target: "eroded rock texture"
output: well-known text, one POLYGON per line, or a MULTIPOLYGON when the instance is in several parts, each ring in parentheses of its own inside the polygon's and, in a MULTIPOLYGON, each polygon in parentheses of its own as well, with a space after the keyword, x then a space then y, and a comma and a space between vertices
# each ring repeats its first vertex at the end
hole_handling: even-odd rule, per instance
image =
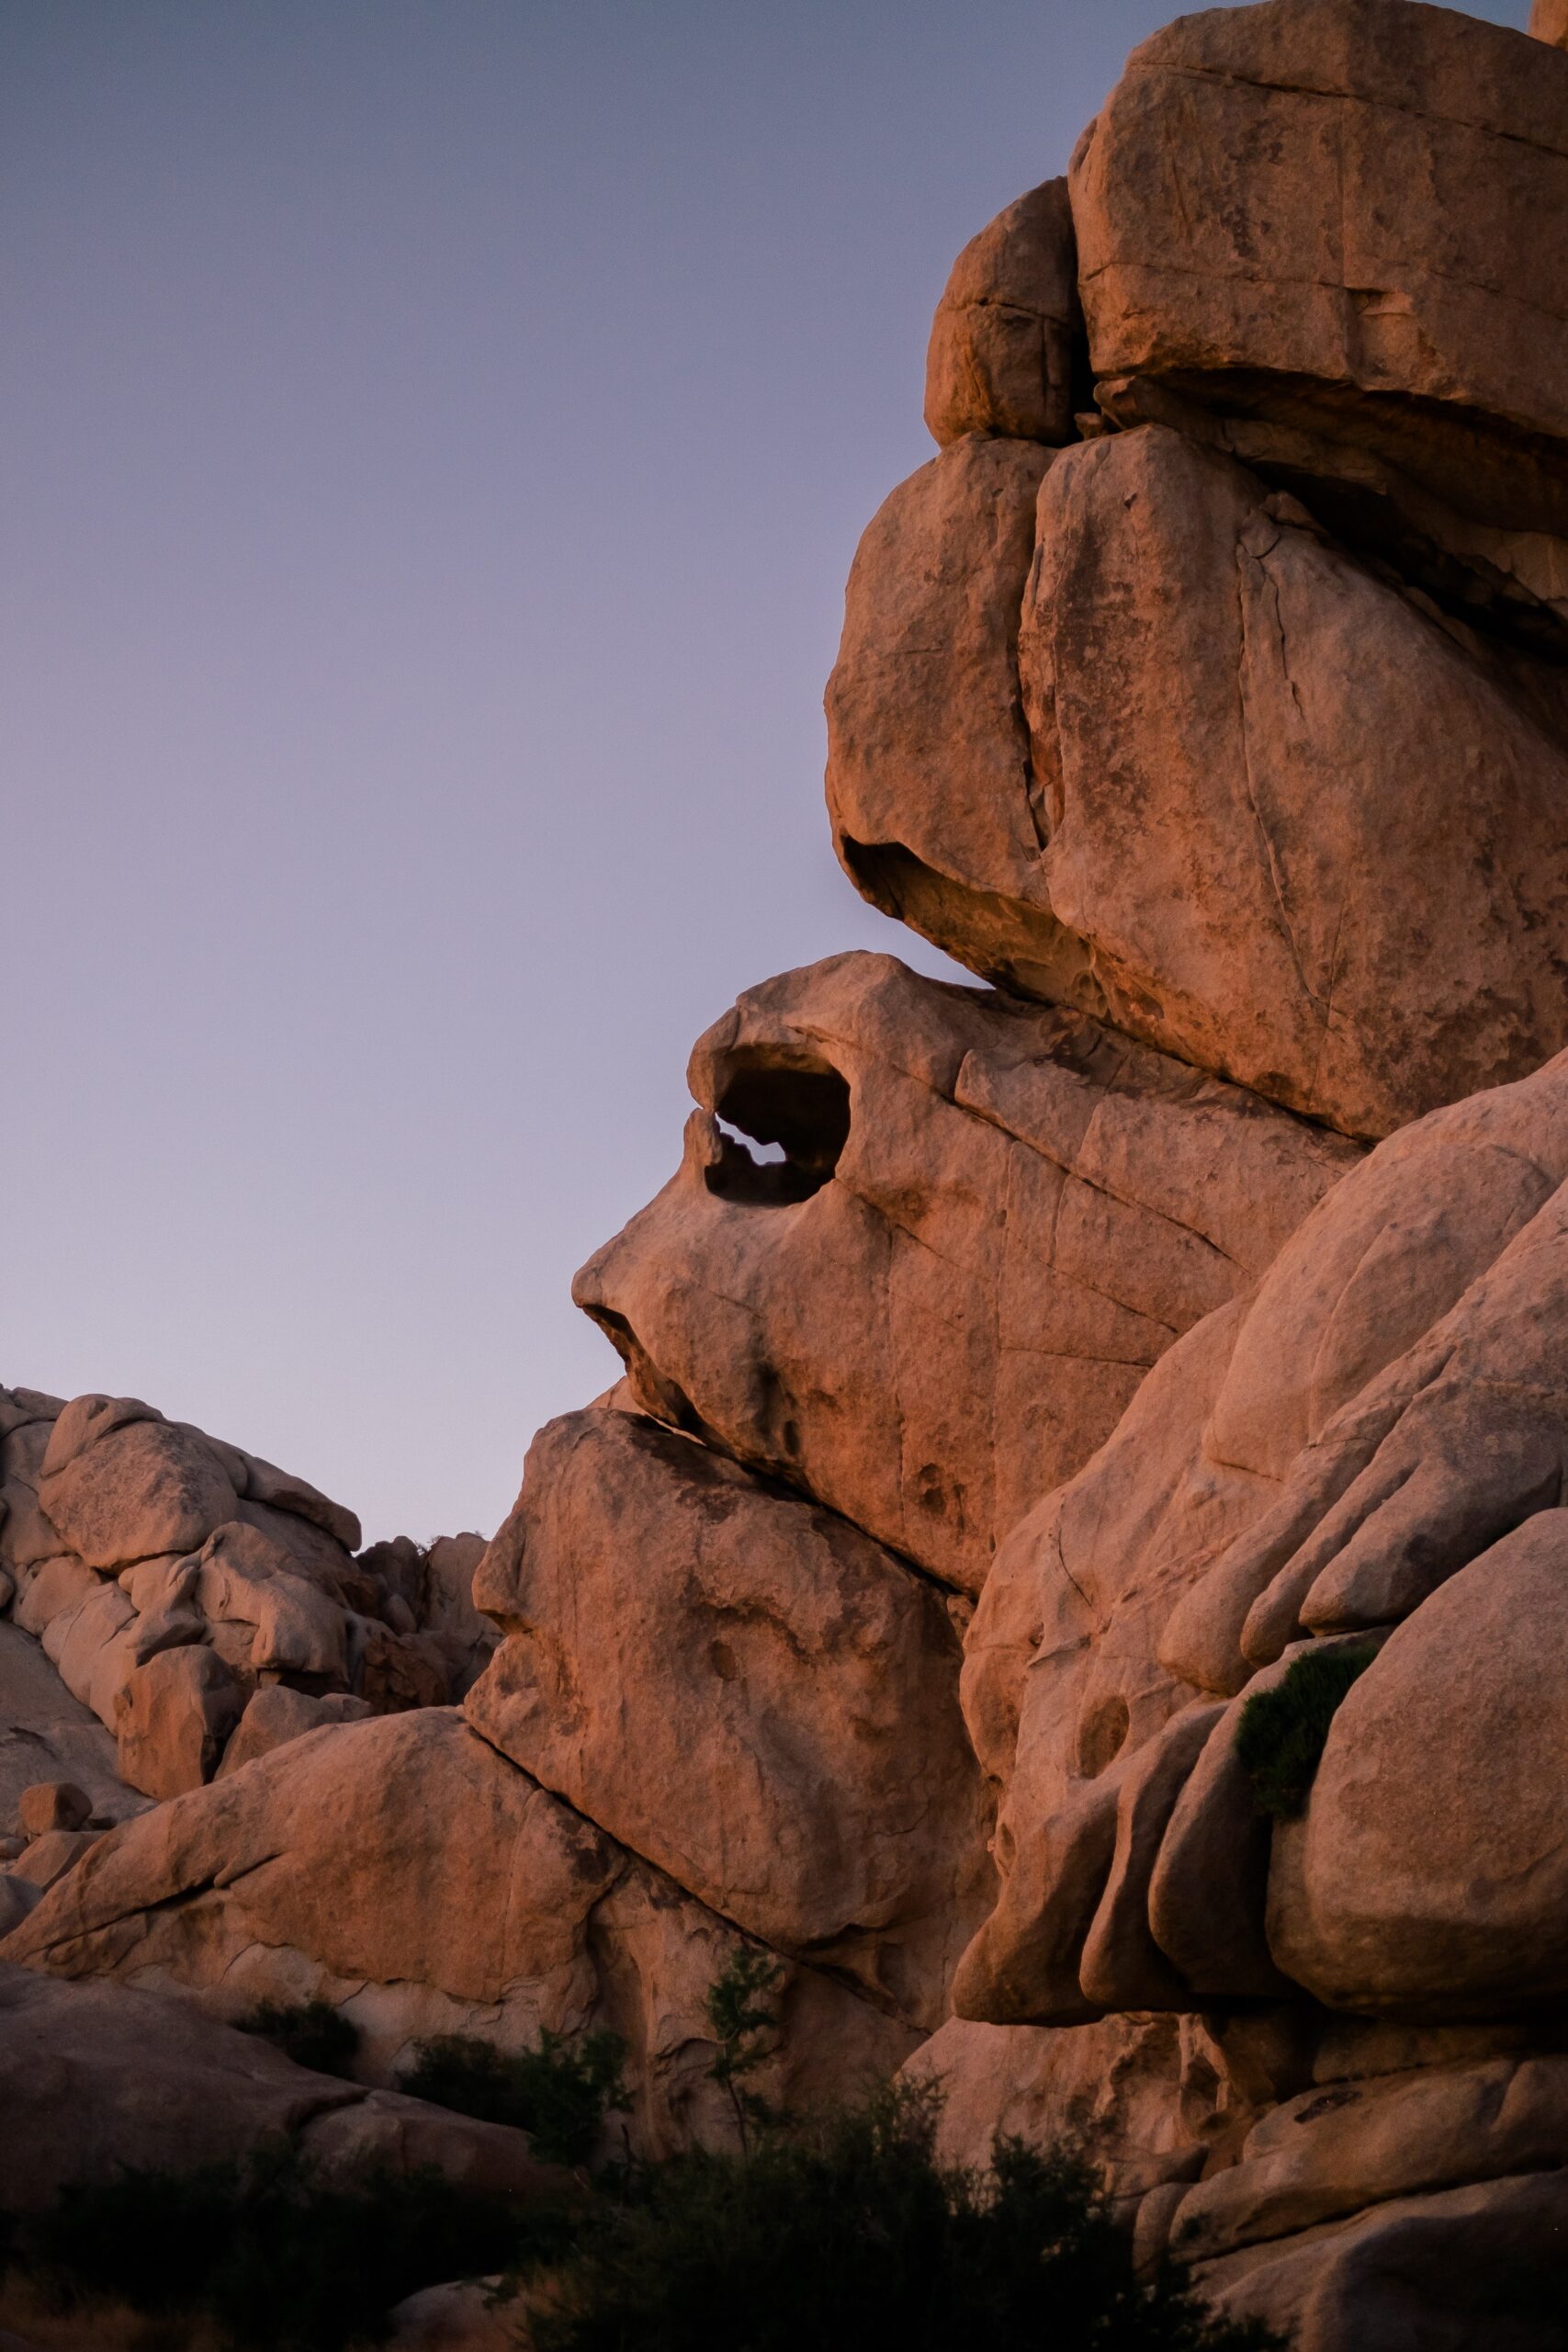
POLYGON ((530 1452, 521 1503, 489 1551, 479 1593, 507 1637, 465 1706, 468 1717, 497 1747, 738 1925, 778 1950, 833 1965, 914 2024, 939 2024, 964 1922, 985 1903, 987 1824, 981 1784, 957 1706, 958 1637, 939 1589, 840 1518, 769 1487, 710 1450, 639 1416, 600 1408, 549 1425, 530 1452))
POLYGON ((1403 0, 1276 0, 1186 19, 1144 46, 1080 149, 1071 179, 1092 371, 1100 407, 1129 430, 1054 451, 996 415, 896 491, 862 542, 829 696, 829 796, 840 857, 865 895, 998 984, 1104 1013, 1126 1031, 1353 1134, 1377 1137, 1440 1103, 1525 1073, 1568 1041, 1562 949, 1568 884, 1558 811, 1564 783, 1564 447, 1556 402, 1563 307, 1532 257, 1568 201, 1568 72, 1515 34, 1403 0))
POLYGON ((135 1400, 90 1395, 71 1402, 23 1389, 0 1391, 0 1936, 11 1931, 118 1823, 202 1785, 319 1725, 436 1704, 463 1694, 493 1648, 496 1635, 466 1590, 483 1544, 477 1537, 445 1539, 428 1551, 402 1540, 361 1553, 358 1520, 303 1481, 135 1400))
POLYGON ((1568 288, 1562 232, 1568 215, 1568 66, 1508 29, 1407 0, 1265 0, 1267 5, 1186 16, 1142 45, 1076 153, 1070 179, 1081 288, 1095 375, 1172 378, 1207 400, 1305 426, 1382 456, 1461 509, 1525 529, 1562 529, 1568 433, 1568 288))
POLYGON ((923 981, 888 957, 851 955, 751 989, 694 1049, 690 1083, 701 1108, 688 1123, 683 1164, 664 1193, 578 1275, 575 1295, 622 1351, 638 1405, 755 1467, 784 1477, 946 1582, 978 1592, 997 1538, 1042 1490, 1079 1467, 1111 1431, 1148 1368, 1180 1332, 1251 1283, 1324 1191, 1359 1156, 1351 1146, 1070 1012, 923 981), (785 1155, 763 1165, 727 1127, 785 1155))
POLYGON ((778 1959, 784 2029, 767 2087, 802 2106, 897 2068, 945 2083, 944 2153, 983 2163, 996 2130, 1084 2142, 1153 2261, 1173 2247, 1217 2305, 1292 2329, 1301 2352, 1546 2352, 1568 2287, 1568 2096, 1554 2016, 1568 1990, 1564 1673, 1568 1448, 1568 64, 1556 0, 1525 36, 1405 0, 1274 0, 1184 18, 1141 48, 1061 180, 1021 197, 959 256, 931 330, 926 412, 940 454, 886 501, 857 554, 828 708, 833 838, 856 886, 993 985, 945 987, 882 956, 845 956, 753 988, 696 1046, 681 1167, 575 1286, 624 1361, 617 1389, 538 1435, 517 1507, 492 1544, 377 1545, 313 1489, 129 1400, 3 1395, 0 1671, 16 1690, 0 1758, 19 1825, 0 1884, 5 1955, 59 1981, 118 1976, 231 2015, 260 1995, 331 1999, 358 2021, 372 2080, 430 2031, 476 2030, 511 2045, 607 2021, 629 2039, 646 2146, 722 2133, 706 1988, 739 1950, 778 1959), (1264 1810, 1237 1733, 1307 1670, 1344 1691, 1279 1819, 1264 1810))

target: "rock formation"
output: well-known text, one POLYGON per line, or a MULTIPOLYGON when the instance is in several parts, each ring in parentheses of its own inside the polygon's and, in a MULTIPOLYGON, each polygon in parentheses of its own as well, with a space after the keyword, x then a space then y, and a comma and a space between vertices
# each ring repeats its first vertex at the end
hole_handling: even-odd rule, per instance
POLYGON ((679 1170, 575 1286, 624 1361, 618 1386, 536 1439, 517 1508, 487 1550, 359 1545, 357 1526, 300 1482, 125 1400, 6 1398, 3 1669, 19 1690, 0 1762, 46 1791, 11 1871, 6 1959, 49 1976, 165 1987, 223 2017, 262 1993, 330 1999, 362 2026, 366 2080, 385 2082, 412 2037, 458 2025, 511 2043, 607 2020, 631 2042, 645 2145, 717 2132, 705 1988, 742 1946, 779 1958, 786 2027, 773 2083, 798 2104, 898 2066, 944 2081, 946 2151, 977 2161, 998 2128, 1085 2139, 1152 2258, 1173 2246, 1219 2305, 1293 2328, 1302 2352, 1552 2344, 1568 2213, 1568 2086, 1553 2012, 1568 1986, 1558 1624, 1568 1560, 1563 1277, 1568 1161, 1568 35, 1542 0, 1536 40, 1410 0, 1268 0, 1184 18, 1139 50, 1072 161, 964 248, 934 321, 925 409, 940 453, 886 502, 857 554, 828 704, 832 831, 851 878, 988 984, 943 986, 882 956, 845 956, 753 988, 696 1046, 679 1170), (1341 1694, 1291 1818, 1262 1810, 1240 1729, 1307 1673, 1341 1694))

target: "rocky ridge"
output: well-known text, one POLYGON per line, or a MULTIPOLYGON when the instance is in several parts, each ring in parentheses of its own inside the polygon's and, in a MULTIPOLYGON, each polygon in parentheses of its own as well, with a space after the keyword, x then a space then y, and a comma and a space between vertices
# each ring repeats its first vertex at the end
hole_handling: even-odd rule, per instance
POLYGON ((944 2080, 946 2152, 978 2160, 997 2128, 1079 2136, 1106 2166, 1146 2256, 1180 2251, 1217 2306, 1288 2326, 1302 2352, 1552 2345, 1556 2321, 1488 2306, 1500 2280, 1556 2279, 1568 2210, 1568 2093, 1554 2015, 1567 1986, 1556 1623, 1567 1555, 1561 1284, 1568 1160, 1568 26, 1538 5, 1535 40, 1412 0, 1267 0, 1182 19, 1136 51, 1066 175, 1014 203, 961 254, 933 325, 925 409, 940 454, 888 500, 857 554, 828 707, 833 837, 852 880, 987 983, 948 988, 882 956, 846 956, 750 989, 693 1053, 694 1111, 671 1182, 577 1278, 626 1378, 535 1440, 517 1508, 479 1561, 358 1549, 358 1528, 300 1483, 123 1399, 6 1402, 5 1562, 17 1690, 91 1814, 36 1828, 0 1957, 49 1978, 170 1990, 222 2018, 262 1994, 329 1998, 362 2026, 366 2080, 385 2083, 412 2037, 457 2025, 508 2041, 610 2021, 630 2041, 645 2145, 720 2133, 702 1996, 727 1953, 760 1946, 786 1971, 775 2088, 802 2105, 900 2065, 944 2080), (1299 1818, 1263 1813, 1235 1741, 1248 1702, 1348 1649, 1357 1663, 1299 1818))

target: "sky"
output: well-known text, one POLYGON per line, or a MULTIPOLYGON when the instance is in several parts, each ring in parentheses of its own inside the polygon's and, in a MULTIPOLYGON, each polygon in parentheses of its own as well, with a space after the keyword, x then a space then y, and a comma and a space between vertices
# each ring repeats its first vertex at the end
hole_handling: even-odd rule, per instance
MULTIPOLYGON (((573 1270, 662 1185, 678 1160, 689 1046, 747 984, 844 948, 878 947, 938 974, 943 959, 859 902, 833 860, 822 802, 821 701, 854 541, 886 492, 932 453, 920 420, 925 334, 952 256, 1004 203, 1065 164, 1129 50, 1171 11, 1150 0, 7 0, 0 9, 0 199, 5 218, 0 459, 0 933, 6 1220, 0 1245, 0 1380, 59 1392, 131 1393, 299 1472, 361 1513, 368 1538, 494 1528, 513 1502, 532 1430, 609 1385, 615 1358, 569 1300, 573 1270)), ((1529 0, 1474 11, 1522 27, 1529 0)))

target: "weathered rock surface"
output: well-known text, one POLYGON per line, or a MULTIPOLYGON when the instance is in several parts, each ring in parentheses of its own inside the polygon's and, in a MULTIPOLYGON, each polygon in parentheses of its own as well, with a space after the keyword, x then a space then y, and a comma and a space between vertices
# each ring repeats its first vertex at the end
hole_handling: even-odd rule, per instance
POLYGON ((1358 1156, 1354 1147, 1133 1045, 1084 1017, 922 981, 888 958, 852 955, 753 989, 695 1048, 690 1080, 698 1102, 677 1177, 579 1276, 574 1293, 626 1357, 637 1404, 755 1467, 782 1476, 948 1582, 972 1592, 984 1582, 995 1536, 1107 1438, 1146 1371, 1179 1332, 1253 1282, 1322 1193, 1358 1156), (717 1125, 721 1119, 787 1155, 762 1167, 717 1125))
POLYGON ((282 1684, 259 1686, 249 1700, 235 1731, 223 1748, 222 1760, 216 1777, 225 1778, 257 1758, 309 1732, 329 1725, 362 1720, 373 1713, 367 1701, 344 1692, 313 1696, 282 1684))
POLYGON ((115 1741, 86 1707, 71 1696, 38 1641, 17 1624, 0 1622, 0 1827, 10 1828, 24 1792, 38 1783, 75 1783, 87 1795, 90 1812, 105 1819, 118 1819, 142 1809, 146 1800, 119 1779, 115 1741))
POLYGON ((981 2169, 989 2163, 997 2132, 1047 2148, 1066 2138, 1092 2146, 1115 2197, 1138 2198, 1158 2185, 1195 2177, 1219 2112, 1220 2078, 1195 2049, 1182 2021, 1166 2016, 1152 2019, 1108 2019, 1070 2031, 978 2024, 953 2017, 907 2063, 902 2075, 914 2083, 939 2082, 944 2097, 936 2138, 940 2161, 981 2169))
POLYGON ((1381 1136, 1434 1107, 1529 1072, 1565 1043, 1568 830, 1562 823, 1568 714, 1557 665, 1494 650, 1355 563, 1296 502, 1160 427, 1101 438, 1057 459, 1041 491, 1038 556, 1024 611, 1019 659, 1043 817, 1045 894, 1055 919, 1085 941, 1111 1019, 1135 1035, 1352 1133, 1381 1136))
POLYGON ((1015 201, 964 248, 954 264, 934 318, 928 352, 924 414, 931 436, 943 446, 968 435, 993 434, 1056 444, 1076 438, 1074 411, 1085 384, 1087 359, 1077 281, 1076 252, 1066 182, 1049 180, 1015 201))
POLYGON ((1555 2352, 1562 2340, 1562 2233, 1568 2219, 1568 2179, 1556 2168, 1374 2205, 1350 2220, 1198 2266, 1195 2283, 1218 2310, 1234 2318, 1258 2318, 1287 2334, 1296 2352, 1400 2352, 1413 2345, 1435 2352, 1489 2352, 1505 2342, 1518 2352, 1555 2352))
POLYGON ((149 1556, 194 1551, 220 1523, 236 1516, 239 1496, 218 1453, 204 1438, 169 1424, 140 1400, 84 1396, 68 1406, 56 1420, 39 1467, 39 1504, 69 1549, 92 1568, 116 1569, 149 1556))
MULTIPOLYGON (((344 2007, 362 2032, 362 2071, 389 2080, 418 2038, 445 2031, 480 2032, 509 2048, 533 2044, 542 2025, 565 2033, 606 2021, 625 2034, 633 2052, 644 2144, 668 2147, 699 2129, 722 2136, 727 2110, 705 2070, 714 2047, 704 2005, 708 1987, 742 1939, 500 1755, 448 1709, 432 1709, 320 1729, 263 1756, 231 1776, 165 1804, 100 1843, 7 1939, 3 1956, 62 1977, 105 1977, 188 1991, 223 2016, 242 2015, 259 2000, 321 1998, 344 2007)), ((784 2045, 771 2087, 792 2099, 825 2095, 834 2072, 885 2075, 907 2055, 919 2036, 841 1986, 802 1968, 784 1990, 784 2045)))
POLYGON ((1568 1600, 1568 1510, 1541 1510, 1461 1570, 1401 1623, 1336 1714, 1303 1826, 1277 1845, 1269 1903, 1269 1939, 1283 1968, 1334 2007, 1455 2017, 1540 2003, 1568 1989, 1568 1884, 1564 1884, 1564 1794, 1551 1765, 1568 1735, 1562 1634, 1568 1600))
POLYGON ((771 1946, 847 1973, 915 2025, 939 2024, 953 1962, 989 1897, 982 1786, 958 1710, 959 1641, 938 1589, 840 1518, 773 1487, 693 1441, 639 1416, 597 1408, 551 1423, 533 1443, 519 1505, 489 1550, 478 1589, 508 1638, 465 1704, 468 1720, 529 1773, 736 1925, 771 1946))
MULTIPOLYGON (((468 1689, 496 1639, 474 1609, 469 1589, 482 1538, 443 1539, 427 1551, 401 1539, 352 1557, 361 1533, 356 1517, 302 1479, 132 1399, 87 1395, 70 1403, 19 1389, 0 1394, 0 1601, 24 1633, 38 1637, 64 1690, 45 1701, 34 1669, 31 1697, 0 1709, 0 1742, 35 1735, 39 1705, 62 1724, 73 1700, 120 1742, 115 1780, 163 1797, 211 1776, 245 1701, 260 1688, 298 1686, 292 1696, 352 1695, 377 1713, 445 1702, 468 1689)), ((0 1650, 1 1671, 22 1674, 15 1650, 0 1650)))
POLYGON ((1185 16, 1142 45, 1078 149, 1070 176, 1081 288, 1095 374, 1170 379, 1217 403, 1302 422, 1390 456, 1409 474, 1468 511, 1529 529, 1562 530, 1568 516, 1568 66, 1514 31, 1408 0, 1267 0, 1267 5, 1185 16))
POLYGON ((460 2181, 516 2193, 562 2193, 564 2177, 533 2159, 524 2132, 465 2118, 419 2100, 311 2073, 265 2042, 166 1996, 109 1984, 70 1985, 0 1963, 0 2101, 8 2127, 0 2137, 0 2211, 23 2212, 45 2206, 66 2182, 106 2181, 125 2166, 178 2169, 241 2154, 273 2136, 290 2139, 331 2169, 334 2161, 371 2154, 397 2172, 430 2164, 460 2181))
POLYGON ((892 492, 863 537, 847 586, 842 639, 825 698, 829 731, 828 795, 837 852, 852 881, 874 904, 945 945, 954 929, 964 935, 972 967, 1036 994, 1067 1000, 1086 959, 1081 944, 1053 924, 1039 876, 1043 837, 1019 683, 1017 650, 1021 612, 1034 545, 1036 498, 1050 454, 1028 440, 966 435, 892 492))
MULTIPOLYGON (((1003 1545, 966 1639, 964 1708, 978 1754, 1002 1792, 997 1843, 1002 1896, 959 1972, 959 2008, 1000 2022, 1066 2023, 1103 2005, 1083 1980, 1085 1951, 1132 1895, 1151 1905, 1155 1943, 1195 1970, 1190 1998, 1278 1993, 1259 1932, 1265 1861, 1224 1747, 1202 1748, 1165 1831, 1183 1866, 1116 1836, 1122 1793, 1148 1766, 1137 1761, 1201 1694, 1234 1692, 1311 1631, 1341 1638, 1415 1609, 1401 1645, 1417 1645, 1428 1592, 1558 1487, 1562 1316, 1554 1290, 1568 1155, 1568 1057, 1530 1079, 1437 1114, 1393 1139, 1344 1178, 1303 1223, 1250 1300, 1211 1316, 1163 1360, 1094 1464, 1030 1513, 1003 1545), (1129 1890, 1116 1861, 1148 1874, 1129 1890)), ((1445 1838, 1453 1860, 1448 1902, 1483 1922, 1486 1830, 1453 1846, 1462 1818, 1450 1803, 1395 1883, 1405 1890, 1445 1838)), ((1515 1946, 1531 1905, 1527 1876, 1505 1931, 1515 1946)), ((1528 1839, 1547 1837, 1556 1792, 1544 1789, 1528 1839)), ((1382 1752, 1404 1739, 1411 1708, 1411 1682, 1382 1752)), ((1339 1847, 1323 1833, 1321 1881, 1334 1883, 1339 1847)), ((1404 1821, 1432 1802, 1413 1769, 1404 1821)), ((1373 1845, 1382 1810, 1357 1792, 1373 1845)), ((1540 1930, 1550 1938, 1551 1893, 1538 1885, 1540 1930)), ((1471 1659, 1461 1643, 1452 1669, 1469 1690, 1471 1659)), ((1219 1718, 1209 1744, 1234 1737, 1234 1713, 1219 1718)), ((1269 1927, 1275 1962, 1301 1977, 1269 1927)))
POLYGON ((1479 635, 1397 578, 1370 572, 1293 497, 1178 433, 1155 424, 1060 452, 1049 465, 1025 443, 965 440, 897 491, 863 539, 847 593, 844 641, 829 691, 829 797, 841 858, 865 895, 998 984, 1105 1014, 1122 1030, 1351 1133, 1380 1136, 1433 1107, 1527 1072, 1568 1041, 1563 968, 1568 917, 1568 707, 1560 653, 1549 659, 1479 635), (1037 526, 1025 507, 1031 480, 1040 479, 1037 526))
POLYGON ((1568 2165, 1568 2059, 1543 2055, 1518 2060, 1504 2056, 1472 2066, 1410 2073, 1307 2089, 1275 2108, 1247 2133, 1237 2163, 1190 2186, 1171 2216, 1171 2240, 1191 2260, 1210 2259, 1247 2245, 1292 2235, 1399 2196, 1568 2165))
POLYGON ((32 1839, 10 1867, 9 1877, 14 1883, 35 1888, 41 1894, 54 1885, 90 1852, 104 1833, 94 1829, 61 1829, 49 1830, 32 1839))
POLYGON ((239 1685, 218 1654, 204 1647, 188 1645, 160 1652, 132 1672, 121 1690, 117 1720, 118 1755, 123 1779, 154 1798, 171 1798, 209 1780, 244 1707, 239 1685))

